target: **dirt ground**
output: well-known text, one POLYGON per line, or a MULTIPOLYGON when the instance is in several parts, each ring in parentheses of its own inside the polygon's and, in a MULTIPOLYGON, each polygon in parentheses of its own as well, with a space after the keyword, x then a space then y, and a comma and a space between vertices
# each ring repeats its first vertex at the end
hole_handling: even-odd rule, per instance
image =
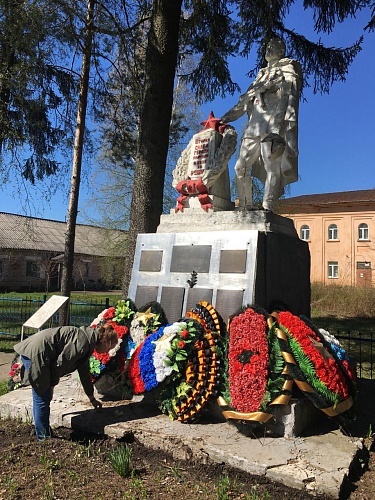
POLYGON ((14 420, 0 420, 0 440, 2 451, 2 466, 0 470, 0 499, 14 500, 53 499, 58 500, 67 499, 71 500, 96 499, 161 499, 167 497, 175 500, 216 499, 269 499, 276 500, 280 499, 297 500, 313 498, 310 495, 236 471, 219 464, 205 465, 196 463, 175 461, 161 452, 146 449, 135 441, 130 444, 133 451, 130 477, 123 478, 116 473, 108 459, 108 451, 125 444, 102 438, 76 436, 65 429, 56 429, 56 437, 41 443, 35 440, 31 426, 14 420))
POLYGON ((368 460, 363 466, 363 471, 358 474, 357 477, 353 477, 351 484, 349 486, 349 495, 342 498, 348 498, 351 500, 375 500, 375 444, 373 440, 371 447, 369 445, 369 453, 368 460))
MULTIPOLYGON (((68 499, 72 500, 97 499, 160 499, 166 497, 176 500, 193 500, 200 498, 207 500, 243 499, 254 500, 277 499, 300 500, 314 498, 322 500, 328 498, 323 496, 313 497, 309 494, 232 469, 222 464, 203 464, 177 461, 159 451, 154 451, 145 448, 135 441, 129 444, 133 452, 131 460, 131 475, 124 479, 114 470, 108 459, 108 453, 126 444, 96 436, 79 436, 66 429, 57 429, 53 438, 45 442, 40 443, 35 439, 32 426, 19 421, 7 419, 0 421, 0 437, 2 460, 0 472, 0 500, 68 499)), ((354 483, 348 483, 349 490, 340 498, 354 500, 369 500, 375 498, 375 452, 371 451, 369 455, 369 465, 362 476, 354 483)))
MULTIPOLYGON (((125 444, 102 436, 78 435, 68 429, 61 428, 54 431, 55 437, 41 444, 35 439, 32 425, 10 419, 0 420, 0 441, 2 461, 0 469, 0 500, 40 500, 44 499, 63 500, 104 500, 121 499, 125 500, 160 499, 167 495, 174 500, 195 500, 201 498, 205 500, 275 500, 284 499, 293 500, 316 499, 322 500, 328 497, 314 496, 240 471, 236 471, 223 464, 204 464, 192 462, 179 462, 160 451, 147 449, 135 440, 129 443, 133 452, 130 477, 122 478, 114 470, 108 459, 108 453, 121 447, 125 444)), ((375 445, 374 436, 365 439, 368 453, 364 453, 357 469, 351 472, 351 476, 344 486, 340 500, 375 500, 375 445)), ((352 436, 368 436, 375 427, 375 381, 361 381, 358 402, 358 416, 352 436)))

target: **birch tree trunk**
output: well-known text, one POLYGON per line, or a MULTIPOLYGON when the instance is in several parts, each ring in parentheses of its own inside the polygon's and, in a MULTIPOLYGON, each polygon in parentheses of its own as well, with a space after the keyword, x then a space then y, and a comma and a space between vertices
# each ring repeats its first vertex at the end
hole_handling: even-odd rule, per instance
MULTIPOLYGON (((85 32, 82 59, 78 105, 75 138, 73 154, 72 171, 69 202, 65 238, 64 260, 63 260, 61 284, 61 295, 70 297, 73 280, 74 250, 76 224, 81 176, 83 146, 86 118, 89 84, 91 55, 92 51, 93 32, 94 30, 93 22, 95 6, 95 0, 88 0, 87 7, 85 32)), ((67 306, 60 309, 59 320, 60 326, 69 324, 69 300, 67 306)))

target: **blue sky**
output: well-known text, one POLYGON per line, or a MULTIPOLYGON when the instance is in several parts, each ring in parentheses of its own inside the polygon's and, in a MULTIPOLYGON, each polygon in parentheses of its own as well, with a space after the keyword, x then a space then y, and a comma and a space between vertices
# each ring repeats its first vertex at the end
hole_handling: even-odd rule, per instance
MULTIPOLYGON (((375 33, 366 33, 363 48, 349 69, 346 81, 334 83, 328 95, 313 94, 308 88, 305 92, 306 102, 300 102, 299 131, 299 181, 291 185, 290 196, 319 193, 366 189, 375 188, 375 54, 375 33)), ((363 28, 370 18, 368 11, 363 13, 356 19, 350 19, 341 25, 337 25, 331 35, 321 35, 322 42, 331 46, 342 47, 350 45, 363 34, 363 28)), ((31 192, 32 202, 29 215, 64 221, 67 213, 67 193, 60 192, 48 203, 39 201, 39 193, 37 188, 31 192)), ((296 8, 290 14, 288 27, 297 31, 314 40, 318 40, 320 36, 313 33, 311 15, 296 8)), ((241 92, 245 91, 251 82, 245 74, 255 65, 252 60, 233 58, 230 63, 232 78, 241 86, 241 92)), ((238 101, 239 93, 224 99, 218 99, 202 107, 202 121, 207 118, 209 111, 213 111, 216 117, 220 117, 238 101)), ((24 207, 17 194, 12 197, 11 188, 4 189, 0 197, 0 211, 25 215, 24 207)), ((80 205, 84 204, 93 193, 83 186, 80 197, 80 205)), ((239 120, 233 123, 240 137, 244 122, 239 120)), ((235 158, 234 156, 229 166, 232 172, 235 158)), ((77 222, 85 222, 79 214, 77 222)))

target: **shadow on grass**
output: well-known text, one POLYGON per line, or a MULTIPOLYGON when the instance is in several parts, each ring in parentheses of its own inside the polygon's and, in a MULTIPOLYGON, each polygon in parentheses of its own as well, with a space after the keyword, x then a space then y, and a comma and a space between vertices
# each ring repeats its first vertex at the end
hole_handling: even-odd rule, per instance
POLYGON ((375 400, 374 396, 375 392, 375 380, 367 379, 358 379, 357 382, 358 394, 353 406, 353 412, 355 416, 354 421, 345 426, 345 432, 354 437, 371 437, 371 435, 375 430, 375 400))

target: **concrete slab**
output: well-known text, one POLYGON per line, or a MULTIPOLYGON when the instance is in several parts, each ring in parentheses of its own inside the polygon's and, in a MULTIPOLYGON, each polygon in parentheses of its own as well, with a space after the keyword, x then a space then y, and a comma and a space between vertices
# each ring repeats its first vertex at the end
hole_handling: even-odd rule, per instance
POLYGON ((160 220, 160 224, 157 229, 157 233, 203 232, 212 231, 253 230, 268 232, 275 232, 298 238, 292 219, 262 210, 237 210, 215 212, 211 210, 206 212, 200 207, 193 209, 187 209, 182 212, 175 213, 173 208, 170 214, 162 214, 160 220))
POLYGON ((9 373, 11 368, 11 364, 15 356, 15 353, 9 353, 1 352, 0 350, 0 381, 7 380, 9 377, 9 373))
MULTIPOLYGON (((319 434, 303 437, 276 437, 269 435, 246 437, 233 425, 225 421, 218 411, 214 411, 198 424, 182 424, 176 421, 170 422, 167 416, 161 414, 150 398, 139 399, 131 401, 107 401, 102 396, 103 407, 102 411, 94 411, 84 395, 76 373, 63 378, 55 390, 54 400, 51 405, 51 425, 104 434, 117 439, 131 435, 148 447, 164 450, 176 458, 201 460, 205 463, 210 461, 223 462, 238 469, 262 476, 311 493, 323 493, 333 498, 339 498, 340 490, 349 473, 349 469, 357 459, 363 448, 362 439, 348 437, 335 428, 320 429, 319 434)), ((17 417, 30 421, 32 417, 31 388, 25 387, 0 397, 0 417, 17 417)))

